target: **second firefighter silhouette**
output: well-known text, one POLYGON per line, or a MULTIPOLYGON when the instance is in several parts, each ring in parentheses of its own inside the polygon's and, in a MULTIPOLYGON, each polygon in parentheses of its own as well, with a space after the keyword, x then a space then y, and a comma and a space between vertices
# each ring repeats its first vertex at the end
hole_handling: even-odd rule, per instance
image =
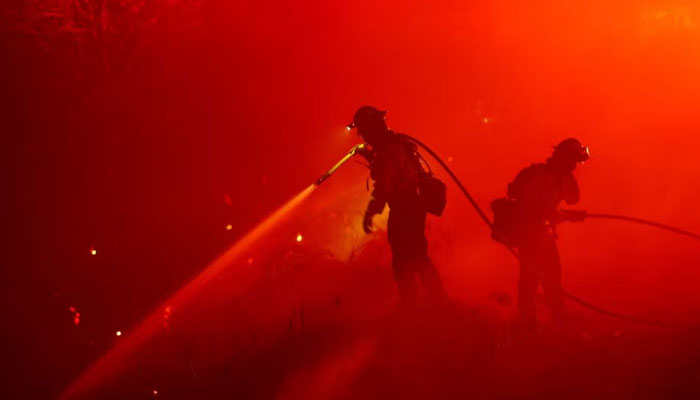
POLYGON ((370 173, 375 185, 363 219, 363 228, 366 233, 372 233, 372 217, 382 212, 387 204, 389 208, 388 227, 388 239, 392 252, 392 266, 402 303, 407 304, 415 303, 419 296, 418 279, 431 300, 442 300, 445 296, 440 276, 428 256, 427 240, 425 235, 426 215, 426 205, 421 193, 422 183, 436 180, 421 166, 421 158, 417 151, 416 145, 404 136, 388 129, 385 120, 385 112, 370 106, 363 106, 357 110, 351 123, 347 128, 356 128, 359 135, 369 146, 370 173))
POLYGON ((536 308, 535 299, 538 286, 542 283, 546 305, 549 307, 553 321, 561 321, 565 314, 564 297, 561 273, 561 265, 556 242, 556 224, 566 221, 582 221, 585 217, 585 211, 559 210, 559 205, 562 201, 570 205, 578 203, 580 198, 578 184, 573 173, 578 164, 589 159, 589 150, 576 139, 570 137, 555 146, 552 156, 543 163, 536 163, 520 171, 515 178, 508 186, 507 197, 492 201, 492 209, 494 213, 494 238, 517 248, 520 259, 520 274, 518 286, 518 308, 521 321, 527 328, 536 325, 536 308))

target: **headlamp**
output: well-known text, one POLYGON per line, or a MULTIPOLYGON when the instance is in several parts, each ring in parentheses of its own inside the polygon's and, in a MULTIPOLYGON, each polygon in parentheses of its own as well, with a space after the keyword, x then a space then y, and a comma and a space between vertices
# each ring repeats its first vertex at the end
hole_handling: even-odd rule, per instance
POLYGON ((583 163, 584 162, 589 160, 590 158, 590 150, 588 146, 582 146, 581 148, 581 152, 579 158, 579 162, 583 163))

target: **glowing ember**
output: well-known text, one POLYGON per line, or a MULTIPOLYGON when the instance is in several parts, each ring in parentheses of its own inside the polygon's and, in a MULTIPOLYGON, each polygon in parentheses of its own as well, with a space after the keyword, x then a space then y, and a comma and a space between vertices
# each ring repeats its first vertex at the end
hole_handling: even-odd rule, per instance
POLYGON ((226 230, 232 230, 233 226, 232 228, 232 224, 227 224, 226 226, 226 230))
POLYGON ((72 314, 73 312, 73 322, 75 326, 78 326, 80 323, 80 313, 78 312, 77 311, 75 307, 71 306, 70 305, 69 310, 72 314))
POLYGON ((299 242, 301 242, 303 239, 302 235, 300 234, 299 233, 296 237, 296 241, 299 242))
POLYGON ((163 321, 163 326, 166 330, 170 328, 169 324, 170 316, 172 309, 172 307, 168 305, 164 308, 163 321))
POLYGON ((97 254, 97 250, 93 247, 91 247, 90 250, 90 254, 94 256, 97 254))
POLYGON ((122 332, 120 331, 116 331, 116 336, 121 336, 122 334, 122 332))

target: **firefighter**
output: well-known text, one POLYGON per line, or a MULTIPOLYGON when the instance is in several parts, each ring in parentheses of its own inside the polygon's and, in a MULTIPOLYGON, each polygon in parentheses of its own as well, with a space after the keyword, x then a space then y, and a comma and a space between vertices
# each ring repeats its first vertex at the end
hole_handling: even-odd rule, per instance
POLYGON ((518 286, 518 309, 521 322, 525 328, 533 328, 536 324, 536 312, 535 297, 540 282, 543 288, 545 303, 548 307, 553 321, 561 323, 566 313, 564 302, 560 259, 556 243, 556 224, 566 221, 578 222, 583 220, 586 215, 584 211, 561 211, 558 207, 562 201, 569 205, 578 204, 580 197, 578 184, 573 174, 578 164, 589 159, 589 150, 574 138, 567 138, 555 146, 551 157, 543 163, 536 163, 520 171, 515 178, 508 186, 507 197, 512 203, 514 217, 511 241, 519 250, 520 262, 520 274, 518 286))
POLYGON ((438 272, 428 256, 427 240, 425 234, 426 212, 419 196, 419 184, 423 170, 415 144, 398 135, 387 127, 385 119, 386 112, 370 106, 363 106, 358 109, 349 128, 357 128, 357 133, 369 146, 370 158, 370 175, 374 182, 372 197, 367 206, 362 223, 364 231, 368 234, 372 232, 372 220, 374 216, 383 212, 385 205, 389 207, 387 234, 392 253, 393 274, 398 287, 401 302, 407 305, 415 304, 419 296, 418 279, 431 300, 445 300, 445 295, 441 279, 438 272))

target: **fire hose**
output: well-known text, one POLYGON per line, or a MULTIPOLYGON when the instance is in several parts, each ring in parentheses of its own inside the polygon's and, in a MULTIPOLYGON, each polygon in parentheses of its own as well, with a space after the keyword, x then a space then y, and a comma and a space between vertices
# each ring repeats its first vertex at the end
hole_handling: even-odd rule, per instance
POLYGON ((700 240, 700 235, 696 234, 692 232, 668 225, 656 222, 638 218, 620 215, 595 213, 586 213, 586 218, 618 220, 645 225, 661 229, 678 234, 692 238, 696 240, 700 240))
MULTIPOLYGON (((493 223, 459 179, 441 158, 429 147, 412 136, 396 133, 401 137, 414 143, 432 156, 441 166, 457 186, 479 216, 489 228, 502 236, 503 243, 510 253, 538 275, 543 275, 534 264, 519 254, 518 250, 495 228, 493 223)), ((646 319, 624 314, 595 305, 563 289, 563 295, 582 306, 604 315, 634 323, 655 326, 669 326, 669 323, 646 319)), ((638 218, 611 214, 587 213, 586 218, 609 219, 630 222, 654 227, 700 240, 700 235, 672 226, 638 218)), ((355 154, 358 154, 367 147, 363 144, 352 148, 349 153, 320 178, 315 182, 318 186, 355 154)))

